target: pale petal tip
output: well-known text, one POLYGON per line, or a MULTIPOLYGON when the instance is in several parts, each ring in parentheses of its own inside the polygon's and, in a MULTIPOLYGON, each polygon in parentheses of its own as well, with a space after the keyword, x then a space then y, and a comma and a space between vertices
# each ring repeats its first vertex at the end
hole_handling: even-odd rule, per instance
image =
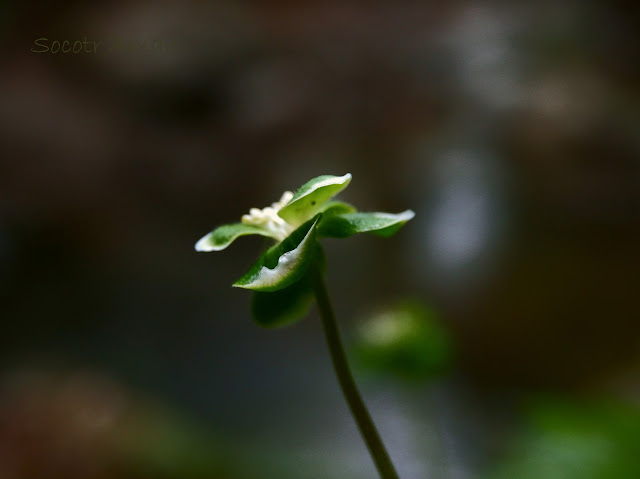
POLYGON ((195 245, 195 250, 198 252, 206 252, 215 251, 216 249, 213 244, 209 241, 209 234, 198 240, 198 241, 195 245))
POLYGON ((407 210, 399 214, 407 221, 408 221, 414 218, 415 216, 415 212, 412 210, 407 210))

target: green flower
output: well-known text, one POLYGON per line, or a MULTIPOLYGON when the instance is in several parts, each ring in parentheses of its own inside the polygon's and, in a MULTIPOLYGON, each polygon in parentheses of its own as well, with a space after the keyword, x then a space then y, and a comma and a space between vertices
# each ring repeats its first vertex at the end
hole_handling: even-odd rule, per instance
POLYGON ((308 181, 294 193, 286 191, 278 201, 263 209, 253 208, 241 218, 241 222, 220 226, 196 242, 195 250, 203 252, 223 250, 239 237, 249 235, 260 235, 272 238, 275 242, 233 286, 253 290, 252 311, 254 318, 260 325, 270 327, 291 323, 305 315, 314 296, 306 273, 313 262, 323 264, 323 254, 316 239, 323 237, 345 238, 355 234, 365 232, 384 237, 390 236, 415 215, 412 210, 408 210, 398 214, 358 212, 352 205, 338 201, 332 201, 333 197, 346 188, 351 180, 351 173, 343 176, 323 175, 308 181))

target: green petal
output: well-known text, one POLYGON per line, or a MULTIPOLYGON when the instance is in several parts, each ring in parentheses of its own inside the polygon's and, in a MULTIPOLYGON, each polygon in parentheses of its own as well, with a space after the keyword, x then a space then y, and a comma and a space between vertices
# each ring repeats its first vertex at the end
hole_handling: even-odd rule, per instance
POLYGON ((319 215, 298 228, 284 240, 266 251, 250 269, 247 273, 240 278, 233 286, 258 291, 277 291, 283 289, 299 280, 303 276, 313 259, 314 246, 316 245, 316 225, 320 219, 319 215))
POLYGON ((240 223, 222 225, 200 239, 195 246, 196 251, 202 252, 219 251, 224 249, 232 243, 237 237, 248 235, 253 235, 272 236, 270 232, 257 226, 240 223))
POLYGON ((347 173, 346 175, 342 176, 323 175, 310 180, 297 190, 293 197, 277 214, 290 224, 299 224, 319 212, 327 201, 347 187, 351 180, 351 174, 347 173))
MULTIPOLYGON (((281 290, 273 292, 266 292, 254 291, 251 300, 251 311, 253 319, 259 326, 267 328, 275 328, 290 325, 304 318, 310 310, 314 298, 314 294, 309 269, 300 280, 281 290)), ((324 253, 320 244, 316 242, 315 254, 313 259, 319 266, 320 272, 324 273, 326 265, 324 253)))
POLYGON ((338 201, 331 201, 324 204, 320 211, 323 213, 323 220, 331 216, 340 215, 350 213, 354 213, 358 210, 355 207, 347 203, 342 202, 338 201))
POLYGON ((350 213, 333 216, 325 219, 318 227, 318 235, 327 237, 344 238, 351 236, 358 233, 368 232, 383 237, 388 237, 396 233, 404 224, 415 216, 414 212, 409 209, 401 213, 395 214, 377 212, 371 213, 350 213))
POLYGON ((313 299, 313 291, 307 274, 301 280, 281 290, 274 292, 266 292, 254 291, 251 300, 251 311, 254 321, 260 326, 266 328, 274 328, 292 324, 306 316, 311 307, 313 299))

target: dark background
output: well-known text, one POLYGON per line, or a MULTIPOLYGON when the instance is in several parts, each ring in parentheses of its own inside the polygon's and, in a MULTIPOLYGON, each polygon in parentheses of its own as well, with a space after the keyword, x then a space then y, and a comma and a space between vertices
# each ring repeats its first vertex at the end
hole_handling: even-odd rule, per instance
POLYGON ((216 225, 236 221, 252 207, 264 207, 316 175, 353 173, 353 182, 340 197, 364 210, 400 212, 411 207, 417 216, 390 240, 365 236, 326 242, 329 289, 348 344, 356 340, 358 326, 377 310, 409 298, 431 309, 452 338, 456 358, 447 376, 405 384, 400 379, 361 377, 362 390, 403 478, 554 477, 633 478, 639 467, 637 455, 617 456, 640 443, 639 401, 640 171, 640 10, 636 2, 313 2, 5 2, 0 10, 0 478, 368 478, 376 474, 336 386, 315 311, 297 326, 275 331, 260 330, 250 319, 247 293, 230 287, 260 253, 261 239, 243 239, 222 253, 197 254, 194 242, 216 225), (74 53, 33 52, 38 39, 103 41, 97 51, 74 53), (578 468, 594 458, 612 467, 592 476, 578 468), (606 418, 591 422, 593 406, 606 418))

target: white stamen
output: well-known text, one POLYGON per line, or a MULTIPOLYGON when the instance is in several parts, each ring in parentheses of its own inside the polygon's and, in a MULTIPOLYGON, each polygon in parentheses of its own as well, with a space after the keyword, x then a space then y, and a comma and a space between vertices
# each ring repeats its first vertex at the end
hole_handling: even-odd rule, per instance
POLYGON ((261 209, 255 208, 251 208, 248 214, 242 215, 242 223, 259 226, 269 231, 276 240, 280 241, 284 240, 295 228, 277 215, 278 211, 288 203, 294 195, 289 191, 285 191, 280 200, 267 207, 261 209))

